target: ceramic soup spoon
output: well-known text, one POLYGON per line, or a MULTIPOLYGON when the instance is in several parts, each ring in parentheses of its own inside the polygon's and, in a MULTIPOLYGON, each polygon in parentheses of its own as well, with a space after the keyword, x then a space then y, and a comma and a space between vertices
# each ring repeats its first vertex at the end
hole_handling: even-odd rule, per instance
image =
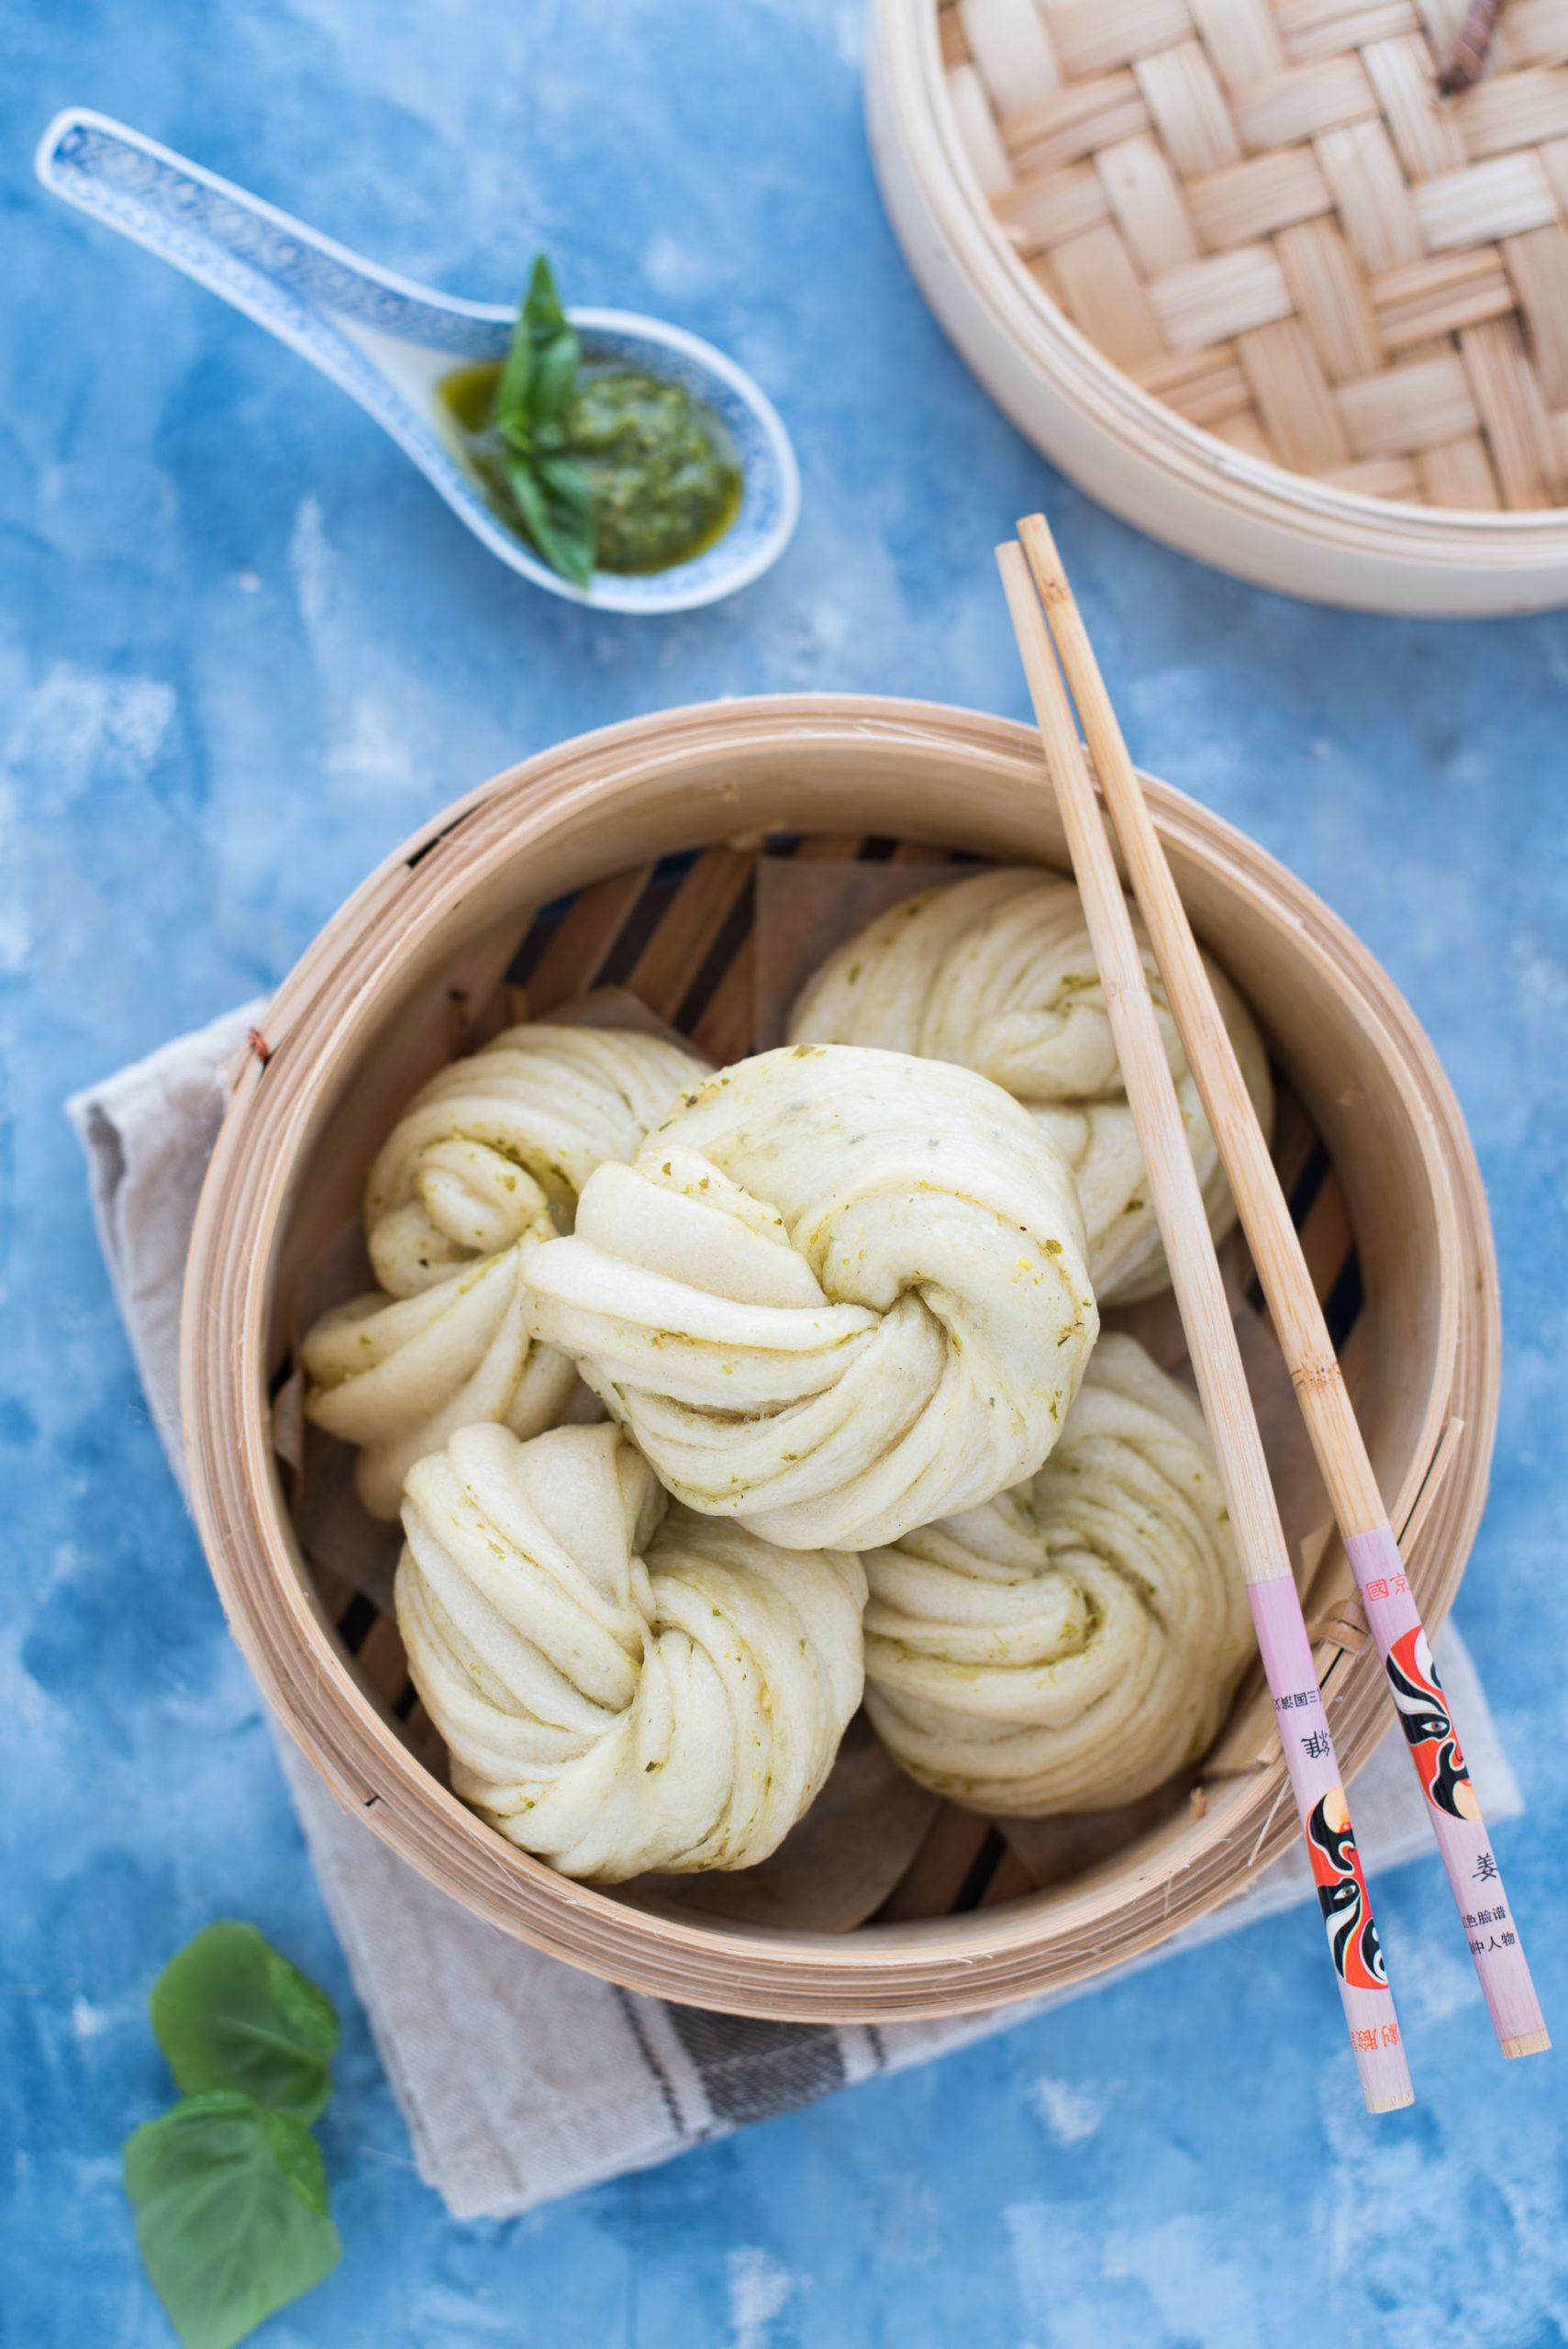
POLYGON ((730 435, 742 469, 742 495, 735 520, 713 546, 662 572, 634 576, 596 572, 585 592, 567 583, 495 516, 475 479, 457 459, 439 426, 435 386, 462 363, 505 356, 516 311, 451 298, 380 269, 262 201, 101 114, 73 107, 51 121, 37 152, 36 170, 45 187, 171 262, 275 334, 352 395, 413 460, 463 522, 501 561, 552 594, 598 608, 651 615, 690 609, 723 598, 755 579, 776 560, 793 533, 799 505, 799 479, 791 443, 773 407, 749 375, 710 345, 672 325, 635 314, 588 308, 571 310, 586 362, 646 372, 674 382, 715 409, 730 435))

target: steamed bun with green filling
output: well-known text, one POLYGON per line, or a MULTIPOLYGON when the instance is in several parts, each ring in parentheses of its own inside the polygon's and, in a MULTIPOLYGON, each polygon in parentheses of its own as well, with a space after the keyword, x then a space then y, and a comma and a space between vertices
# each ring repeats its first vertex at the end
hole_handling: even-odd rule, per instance
MULTIPOLYGON (((892 907, 831 955, 800 993, 789 1020, 790 1041, 868 1045, 921 1055, 979 1070, 1020 1100, 1062 1148, 1073 1170, 1086 1226, 1090 1278, 1102 1307, 1153 1297, 1170 1284, 1164 1255, 1078 892, 1071 881, 1030 869, 1010 869, 933 887, 892 907)), ((1218 1241, 1236 1221, 1234 1204, 1141 921, 1133 918, 1211 1228, 1218 1241)), ((1224 973, 1207 955, 1203 958, 1248 1088, 1266 1130, 1273 1119, 1273 1096, 1266 1050, 1248 1008, 1224 973)))
POLYGON ((571 1363, 536 1341, 525 1317, 529 1264, 539 1246, 558 1235, 594 1167, 630 1156, 678 1094, 703 1078, 706 1065, 680 1048, 651 1035, 539 1023, 514 1028, 442 1071, 417 1094, 375 1158, 367 1183, 363 1215, 371 1261, 382 1286, 324 1315, 302 1343, 308 1417, 360 1451, 355 1481, 371 1515, 395 1520, 407 1467, 467 1423, 492 1420, 526 1438, 555 1424, 577 1386, 571 1363))
POLYGON ((1201 1756, 1216 1736, 1253 1644, 1245 1587, 1202 1414, 1195 1399, 1126 1335, 1105 1335, 1095 1349, 1061 1441, 1038 1474, 982 1506, 909 1532, 863 1558, 871 1593, 865 1618, 868 1714, 894 1757, 916 1778, 963 1806, 989 1815, 1023 1817, 1112 1808, 1134 1801, 1201 1756))
POLYGON ((406 1542, 395 1580, 396 1609, 413 1681, 448 1746, 453 1790, 511 1840, 570 1876, 614 1883, 651 1869, 680 1872, 747 1867, 769 1856, 820 1790, 861 1695, 863 1573, 851 1553, 784 1553, 740 1526, 667 1507, 646 1462, 613 1426, 558 1428, 525 1443, 494 1424, 469 1428, 410 1472, 403 1511, 406 1542))
POLYGON ((528 1264, 528 1322, 541 1342, 565 1354, 646 1454, 663 1485, 695 1510, 735 1520, 789 1549, 860 1548, 986 1500, 1039 1467, 1059 1435, 1098 1328, 1073 1178, 1060 1152, 1036 1120, 990 1081, 962 1068, 881 1051, 816 1045, 772 1052, 722 1072, 685 1097, 629 1165, 603 1165, 587 1181, 573 1237, 545 1243, 528 1264))

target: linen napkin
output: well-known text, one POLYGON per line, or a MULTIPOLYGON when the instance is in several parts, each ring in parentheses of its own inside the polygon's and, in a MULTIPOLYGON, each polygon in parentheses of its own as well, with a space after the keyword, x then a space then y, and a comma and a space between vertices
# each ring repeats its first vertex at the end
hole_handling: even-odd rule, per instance
MULTIPOLYGON (((1099 1987, 1106 1976, 1037 2000, 958 2020, 854 2028, 733 2018, 623 1991, 511 1939, 445 1898, 342 1809, 281 1729, 277 1750, 311 1858, 410 2135, 418 2173, 458 2219, 506 2218, 884 2071, 906 2067, 1099 1987)), ((72 1098, 65 1107, 85 1151, 97 1230, 154 1423, 182 1489, 185 1468, 178 1404, 178 1321, 184 1264, 199 1190, 228 1098, 223 1069, 265 1012, 260 1000, 228 1014, 72 1098)), ((1369 1876, 1434 1851, 1419 1796, 1396 1732, 1392 1730, 1354 1784, 1358 1835, 1369 1876)), ((1466 1752, 1487 1816, 1496 1822, 1524 1808, 1475 1671, 1451 1627, 1439 1640, 1441 1674, 1466 1729, 1466 1752)), ((1295 1846, 1240 1895, 1125 1967, 1129 1974, 1313 1897, 1308 1865, 1295 1846)))

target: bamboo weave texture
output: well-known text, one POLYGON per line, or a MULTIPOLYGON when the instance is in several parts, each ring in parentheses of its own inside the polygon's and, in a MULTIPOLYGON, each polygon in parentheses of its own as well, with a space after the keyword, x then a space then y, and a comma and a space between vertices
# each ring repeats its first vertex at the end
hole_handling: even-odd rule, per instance
POLYGON ((1464 0, 946 0, 938 22, 955 126, 999 225, 1047 298, 1140 387, 1240 450, 1344 489, 1449 508, 1529 510, 1568 505, 1568 0, 1506 0, 1484 78, 1452 99, 1435 88, 1464 16, 1464 0))

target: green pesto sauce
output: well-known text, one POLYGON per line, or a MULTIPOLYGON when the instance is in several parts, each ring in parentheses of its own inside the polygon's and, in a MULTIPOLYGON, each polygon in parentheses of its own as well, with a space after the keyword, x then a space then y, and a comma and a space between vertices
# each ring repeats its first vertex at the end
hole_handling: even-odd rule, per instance
MULTIPOLYGON (((730 439, 716 411, 675 384, 643 373, 584 368, 564 419, 568 451, 590 479, 597 531, 596 567, 626 575, 656 573, 694 558, 722 538, 739 509, 743 477, 730 439)), ((436 386, 439 411, 462 458, 477 475, 497 517, 520 538, 529 538, 506 477, 504 444, 493 425, 494 400, 504 362, 496 360, 465 366, 442 378, 436 386)))

